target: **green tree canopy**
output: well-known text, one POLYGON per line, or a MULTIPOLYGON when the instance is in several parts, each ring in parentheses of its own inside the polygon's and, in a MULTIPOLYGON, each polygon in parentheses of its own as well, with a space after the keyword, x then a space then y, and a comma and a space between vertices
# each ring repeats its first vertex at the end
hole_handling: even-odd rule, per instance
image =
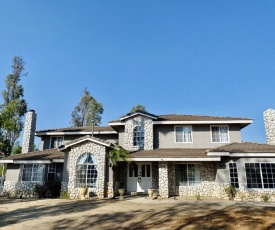
MULTIPOLYGON (((7 141, 11 147, 12 147, 20 135, 21 130, 22 132, 23 126, 22 117, 24 116, 27 110, 27 104, 23 97, 24 97, 24 91, 23 86, 19 83, 22 77, 28 75, 25 73, 23 73, 25 63, 23 59, 18 56, 13 57, 12 73, 7 75, 5 82, 7 88, 2 92, 3 100, 3 104, 0 105, 0 118, 1 130, 0 130, 2 138, 0 145, 5 146, 6 152, 7 148, 7 141)), ((11 153, 3 152, 5 156, 11 153)))
POLYGON ((130 113, 141 112, 147 112, 146 109, 146 107, 140 104, 136 104, 138 105, 132 107, 130 111, 130 113))
POLYGON ((71 115, 72 117, 71 122, 74 127, 78 127, 91 126, 94 119, 94 125, 98 126, 101 122, 101 116, 104 110, 102 104, 96 101, 96 99, 91 96, 89 91, 85 88, 79 104, 75 107, 71 115))

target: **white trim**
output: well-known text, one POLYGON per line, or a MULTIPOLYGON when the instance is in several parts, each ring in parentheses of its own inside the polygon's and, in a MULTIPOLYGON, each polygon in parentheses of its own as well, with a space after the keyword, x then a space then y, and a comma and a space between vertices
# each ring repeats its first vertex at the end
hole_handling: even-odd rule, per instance
MULTIPOLYGON (((193 130, 192 125, 183 125, 179 126, 174 126, 174 143, 179 144, 192 144, 193 142, 193 130), (178 127, 191 127, 191 142, 183 142, 185 141, 181 142, 176 142, 176 128, 178 127)), ((184 136, 184 131, 183 134, 184 136)), ((184 137, 183 138, 184 140, 184 137)))
POLYGON ((130 158, 129 161, 219 161, 222 159, 219 157, 209 157, 205 158, 130 158))
POLYGON ((230 143, 230 133, 229 126, 227 125, 210 125, 210 137, 211 143, 215 143, 213 144, 220 143, 230 143), (220 127, 222 126, 226 126, 227 128, 228 141, 226 142, 213 142, 212 135, 212 127, 219 127, 219 135, 220 133, 220 127))
MULTIPOLYGON (((195 124, 214 124, 212 125, 219 124, 245 124, 249 125, 249 124, 253 123, 253 120, 228 120, 214 121, 208 120, 210 121, 153 121, 153 125, 166 124, 175 124, 173 125, 179 124, 183 124, 181 125, 188 124, 190 125, 195 124)), ((108 122, 108 125, 112 126, 116 126, 125 125, 125 124, 126 123, 117 121, 115 122, 108 122)))
POLYGON ((249 124, 253 123, 253 120, 234 120, 214 121, 208 120, 210 121, 153 121, 153 124, 249 124))
POLYGON ((157 117, 146 114, 140 113, 141 112, 137 112, 135 113, 130 115, 120 118, 121 121, 134 116, 139 115, 147 117, 154 119, 157 119, 157 117))
POLYGON ((275 153, 231 153, 231 157, 275 157, 275 153))
POLYGON ((52 162, 55 163, 64 163, 64 159, 53 159, 52 162))
POLYGON ((13 163, 13 160, 0 160, 0 163, 13 163))
POLYGON ((207 156, 230 156, 230 152, 207 152, 207 156))
POLYGON ((58 151, 61 151, 66 149, 71 146, 75 145, 88 140, 93 142, 107 147, 111 147, 111 144, 107 144, 93 139, 91 138, 86 138, 81 140, 80 140, 76 142, 72 143, 68 145, 66 145, 62 148, 59 148, 58 151))
POLYGON ((52 162, 49 160, 14 160, 14 162, 12 163, 17 164, 49 164, 52 162))
MULTIPOLYGON (((71 131, 69 132, 56 132, 52 131, 50 132, 35 132, 36 137, 37 136, 44 135, 51 135, 55 136, 56 134, 56 136, 61 135, 87 135, 92 134, 92 131, 78 132, 71 131)), ((117 132, 115 131, 94 131, 93 134, 117 134, 117 132)))

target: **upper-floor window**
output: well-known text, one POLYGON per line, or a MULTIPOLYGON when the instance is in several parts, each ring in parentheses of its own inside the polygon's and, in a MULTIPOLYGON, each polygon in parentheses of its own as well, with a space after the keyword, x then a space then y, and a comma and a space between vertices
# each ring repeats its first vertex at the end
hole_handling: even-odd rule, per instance
POLYGON ((135 126, 133 132, 133 146, 137 146, 143 148, 144 146, 144 130, 142 126, 135 126))
POLYGON ((192 143, 192 127, 190 126, 177 126, 179 127, 175 127, 175 135, 176 143, 192 143))
POLYGON ((223 125, 221 126, 211 126, 212 142, 228 143, 229 141, 229 129, 227 125, 223 125))
POLYGON ((28 165, 23 165, 22 172, 22 181, 42 182, 43 176, 44 166, 41 164, 26 164, 28 165))
POLYGON ((50 148, 57 148, 63 144, 63 136, 52 136, 51 139, 50 144, 50 148))

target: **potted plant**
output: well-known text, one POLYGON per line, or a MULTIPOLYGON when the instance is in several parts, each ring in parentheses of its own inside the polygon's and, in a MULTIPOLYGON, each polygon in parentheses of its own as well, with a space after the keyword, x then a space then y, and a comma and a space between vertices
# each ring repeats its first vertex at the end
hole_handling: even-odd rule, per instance
POLYGON ((86 198, 86 194, 87 196, 88 189, 86 185, 84 185, 79 188, 81 199, 81 200, 85 200, 86 198))
POLYGON ((153 199, 154 189, 155 188, 150 188, 146 191, 148 191, 149 199, 153 199))
POLYGON ((119 199, 124 199, 125 189, 124 187, 125 183, 124 182, 120 182, 120 185, 118 190, 120 197, 119 195, 119 199))

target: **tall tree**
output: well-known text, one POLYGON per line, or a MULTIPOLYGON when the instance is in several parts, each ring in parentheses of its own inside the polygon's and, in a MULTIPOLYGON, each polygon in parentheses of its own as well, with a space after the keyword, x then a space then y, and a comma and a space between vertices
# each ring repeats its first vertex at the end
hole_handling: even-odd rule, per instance
MULTIPOLYGON (((19 83, 22 77, 28 75, 25 73, 23 73, 25 64, 24 60, 18 56, 13 57, 12 73, 7 75, 5 82, 6 86, 6 90, 3 90, 2 94, 3 98, 3 104, 0 105, 0 122, 1 126, 2 146, 4 142, 9 142, 11 148, 20 135, 21 130, 22 132, 23 126, 22 117, 24 116, 27 110, 27 104, 24 98, 24 91, 23 86, 19 83)), ((11 154, 9 153, 4 153, 5 156, 11 154)))
POLYGON ((73 126, 76 127, 92 126, 94 120, 95 127, 101 123, 101 116, 104 110, 102 104, 96 101, 96 99, 91 96, 89 91, 85 88, 79 104, 75 107, 72 113, 72 117, 71 121, 73 126))
POLYGON ((136 104, 138 105, 132 107, 130 111, 130 113, 141 112, 147 112, 146 109, 146 107, 140 104, 136 104))

